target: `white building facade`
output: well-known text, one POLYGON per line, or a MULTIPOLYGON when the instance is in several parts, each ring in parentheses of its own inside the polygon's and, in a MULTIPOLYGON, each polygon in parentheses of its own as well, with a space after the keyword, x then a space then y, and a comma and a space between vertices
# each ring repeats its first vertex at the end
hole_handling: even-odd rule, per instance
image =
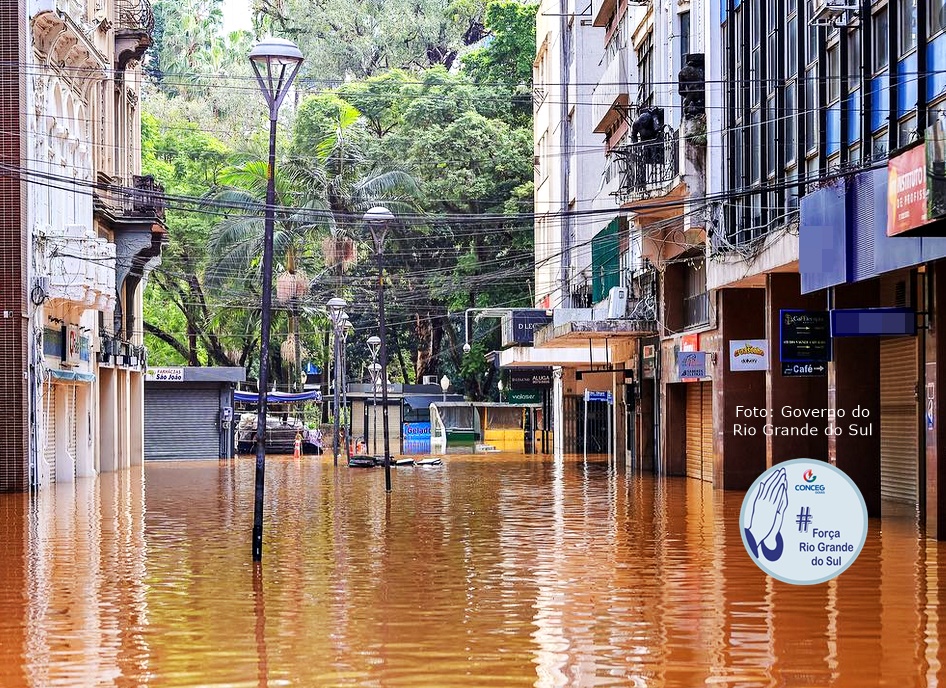
POLYGON ((142 77, 140 59, 151 42, 153 19, 147 2, 84 0, 35 0, 24 4, 3 3, 0 27, 9 64, 21 64, 0 107, 6 131, 16 133, 16 141, 6 140, 5 159, 15 161, 16 183, 7 183, 0 192, 13 209, 0 218, 0 248, 14 268, 0 286, 8 341, 0 386, 6 391, 7 436, 0 462, 0 491, 21 491, 141 463, 143 451, 143 373, 146 357, 142 341, 142 288, 150 271, 159 261, 164 232, 161 193, 151 179, 140 176, 140 120, 138 105, 142 77))

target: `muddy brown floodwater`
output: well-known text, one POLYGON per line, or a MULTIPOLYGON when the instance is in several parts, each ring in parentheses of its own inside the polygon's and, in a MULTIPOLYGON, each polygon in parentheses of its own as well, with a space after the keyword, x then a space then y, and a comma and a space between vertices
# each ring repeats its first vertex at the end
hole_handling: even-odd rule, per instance
POLYGON ((394 491, 386 497, 382 469, 333 468, 331 458, 268 458, 263 564, 255 569, 251 561, 254 461, 163 462, 26 495, 0 495, 0 687, 21 686, 632 686, 692 688, 703 685, 816 687, 944 686, 946 545, 918 538, 915 515, 908 509, 871 524, 866 546, 857 561, 834 582, 800 588, 769 579, 748 559, 737 526, 743 493, 715 491, 699 482, 637 475, 591 460, 493 455, 448 457, 442 467, 394 468, 394 491))

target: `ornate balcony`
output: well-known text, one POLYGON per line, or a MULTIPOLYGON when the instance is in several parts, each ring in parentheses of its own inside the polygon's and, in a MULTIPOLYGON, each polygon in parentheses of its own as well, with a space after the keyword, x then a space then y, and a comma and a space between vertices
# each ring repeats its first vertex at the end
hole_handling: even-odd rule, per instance
POLYGON ((115 28, 115 50, 116 60, 119 71, 124 70, 130 62, 141 60, 146 50, 152 43, 152 37, 155 26, 155 21, 152 6, 149 0, 116 0, 115 7, 116 17, 115 28))
POLYGON ((677 132, 666 125, 657 138, 638 142, 615 148, 613 153, 618 156, 620 182, 617 196, 622 200, 631 200, 663 194, 679 175, 679 138, 677 132))

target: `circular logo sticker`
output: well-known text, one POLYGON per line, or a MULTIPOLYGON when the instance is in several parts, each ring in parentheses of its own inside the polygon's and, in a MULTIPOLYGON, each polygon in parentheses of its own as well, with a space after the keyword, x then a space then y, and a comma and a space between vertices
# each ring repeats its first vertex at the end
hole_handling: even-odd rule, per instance
POLYGON ((742 539, 751 558, 764 572, 781 581, 799 585, 817 584, 836 577, 851 565, 861 551, 867 536, 867 513, 866 504, 857 486, 843 471, 825 462, 811 459, 796 459, 780 463, 767 470, 754 481, 743 501, 740 518, 742 539))

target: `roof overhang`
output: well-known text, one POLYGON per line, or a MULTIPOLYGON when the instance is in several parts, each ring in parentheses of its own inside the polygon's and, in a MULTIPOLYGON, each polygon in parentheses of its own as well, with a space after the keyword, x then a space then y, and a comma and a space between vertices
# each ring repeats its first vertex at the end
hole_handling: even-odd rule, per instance
POLYGON ((579 347, 582 343, 595 342, 605 342, 625 338, 633 338, 657 336, 656 322, 652 320, 620 319, 608 319, 609 320, 574 321, 551 327, 545 327, 535 333, 535 346, 540 347, 579 347))
POLYGON ((588 365, 594 362, 601 362, 607 360, 607 353, 606 346, 603 342, 589 346, 586 338, 583 346, 564 346, 544 348, 528 347, 512 347, 498 352, 498 363, 501 368, 514 367, 535 367, 588 365))

